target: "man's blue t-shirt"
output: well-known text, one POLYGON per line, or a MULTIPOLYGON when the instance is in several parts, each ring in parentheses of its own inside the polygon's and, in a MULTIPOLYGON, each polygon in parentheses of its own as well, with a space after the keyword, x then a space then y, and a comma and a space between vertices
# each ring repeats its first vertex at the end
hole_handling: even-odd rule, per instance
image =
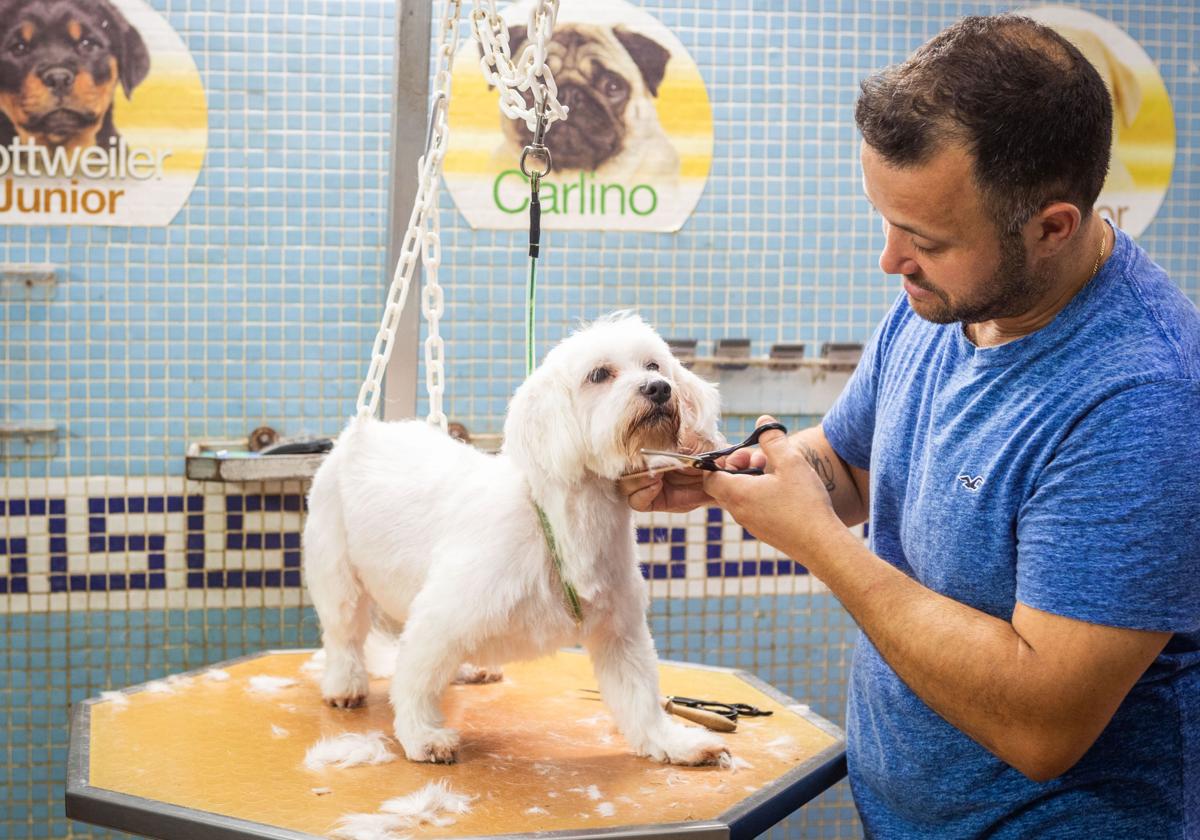
POLYGON ((1200 839, 1200 313, 1128 236, 1118 230, 1114 252, 1101 270, 1045 328, 1005 345, 979 349, 965 337, 960 324, 936 325, 918 317, 902 294, 874 335, 850 383, 822 423, 829 442, 848 463, 869 470, 871 550, 926 587, 996 617, 1010 620, 1017 601, 1044 611, 1102 625, 1174 632, 1171 642, 1133 688, 1093 747, 1063 776, 1045 783, 1032 782, 940 717, 904 684, 861 633, 851 671, 847 720, 849 777, 867 835, 882 837, 1110 838, 1200 839))

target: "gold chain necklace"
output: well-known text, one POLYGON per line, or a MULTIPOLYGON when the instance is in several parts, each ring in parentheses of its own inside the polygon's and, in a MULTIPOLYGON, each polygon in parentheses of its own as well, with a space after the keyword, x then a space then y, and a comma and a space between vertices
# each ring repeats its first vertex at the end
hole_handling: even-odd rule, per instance
MULTIPOLYGON (((1106 241, 1106 234, 1104 229, 1102 226, 1102 231, 1100 249, 1099 253, 1094 264, 1093 271, 1089 279, 1093 279, 1097 273, 1104 256, 1106 241)), ((1105 224, 1102 220, 1101 225, 1105 224)))

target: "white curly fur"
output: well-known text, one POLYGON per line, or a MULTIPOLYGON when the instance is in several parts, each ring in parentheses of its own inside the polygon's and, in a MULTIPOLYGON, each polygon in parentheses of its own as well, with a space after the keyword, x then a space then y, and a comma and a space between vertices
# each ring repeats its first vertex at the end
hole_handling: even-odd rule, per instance
POLYGON ((637 565, 632 511, 614 483, 620 475, 646 467, 639 448, 698 450, 719 444, 717 390, 681 366, 663 340, 637 316, 618 312, 564 339, 517 391, 509 405, 502 453, 488 456, 419 421, 387 423, 361 417, 351 421, 313 480, 304 535, 305 577, 322 626, 326 658, 321 691, 331 706, 350 707, 363 703, 369 685, 363 650, 374 613, 403 626, 390 691, 396 737, 411 761, 454 761, 460 735, 444 727, 439 700, 463 662, 474 662, 492 671, 506 661, 535 658, 580 641, 588 649, 603 697, 626 740, 637 753, 677 764, 715 763, 726 752, 720 738, 672 719, 660 707, 655 649, 644 617, 649 595, 637 565), (576 626, 533 504, 547 513, 566 571, 582 602, 583 623, 576 626))

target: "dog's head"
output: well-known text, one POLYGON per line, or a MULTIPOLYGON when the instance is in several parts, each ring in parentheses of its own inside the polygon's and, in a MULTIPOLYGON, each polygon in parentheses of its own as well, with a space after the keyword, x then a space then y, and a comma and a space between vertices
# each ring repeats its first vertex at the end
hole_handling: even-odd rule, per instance
POLYGON ((139 34, 107 0, 0 0, 0 111, 12 124, 11 130, 45 146, 91 145, 112 106, 116 85, 120 82, 127 97, 149 72, 149 54, 139 34))
MULTIPOLYGON (((568 120, 555 124, 545 137, 556 170, 577 169, 593 171, 623 150, 627 141, 640 135, 639 127, 648 121, 658 122, 653 100, 664 77, 670 52, 655 40, 619 26, 615 27, 576 23, 559 25, 547 47, 546 63, 556 82, 559 102, 570 108, 568 120)), ((523 120, 502 119, 505 135, 520 148, 529 144, 533 137, 523 120)), ((518 56, 527 36, 525 26, 509 27, 511 55, 518 56)), ((526 103, 532 106, 532 95, 525 91, 526 103)))
POLYGON ((576 484, 589 474, 609 480, 644 466, 641 448, 697 452, 722 443, 718 431, 719 399, 716 387, 682 367, 656 332, 635 315, 617 312, 566 338, 549 353, 541 366, 519 387, 509 407, 505 425, 504 451, 535 480, 576 484))

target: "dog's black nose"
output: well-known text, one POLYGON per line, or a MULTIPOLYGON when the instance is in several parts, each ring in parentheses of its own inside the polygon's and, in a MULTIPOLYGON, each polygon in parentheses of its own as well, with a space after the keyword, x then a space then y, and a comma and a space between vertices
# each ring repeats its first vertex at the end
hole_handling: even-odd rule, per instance
POLYGON ((70 69, 63 67, 53 67, 43 71, 40 75, 41 80, 53 93, 60 94, 67 92, 73 83, 76 75, 70 69))
POLYGON ((640 388, 640 392, 657 405, 662 405, 670 398, 671 392, 671 386, 666 380, 659 379, 642 384, 640 388))

